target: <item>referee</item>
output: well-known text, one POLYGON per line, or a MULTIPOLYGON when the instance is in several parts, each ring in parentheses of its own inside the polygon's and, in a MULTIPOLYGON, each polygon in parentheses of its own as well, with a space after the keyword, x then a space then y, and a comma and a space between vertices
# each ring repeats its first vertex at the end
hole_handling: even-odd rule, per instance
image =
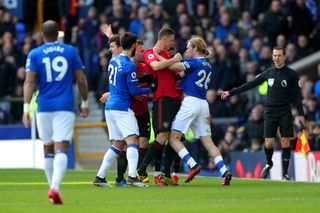
POLYGON ((291 109, 290 104, 293 103, 296 107, 299 113, 298 120, 301 125, 305 126, 305 122, 302 104, 302 97, 298 82, 299 80, 297 73, 285 65, 286 50, 282 47, 274 47, 272 56, 274 64, 274 67, 269 68, 261 74, 256 76, 253 80, 242 85, 241 86, 230 91, 223 91, 220 97, 224 100, 231 96, 236 95, 253 88, 265 81, 268 83, 268 90, 265 103, 264 122, 264 130, 265 144, 264 149, 267 161, 266 165, 261 172, 261 178, 267 178, 273 165, 272 158, 273 152, 273 146, 276 136, 278 127, 280 128, 282 152, 282 167, 283 169, 282 180, 290 180, 288 173, 288 168, 290 160, 290 139, 294 136, 291 109))

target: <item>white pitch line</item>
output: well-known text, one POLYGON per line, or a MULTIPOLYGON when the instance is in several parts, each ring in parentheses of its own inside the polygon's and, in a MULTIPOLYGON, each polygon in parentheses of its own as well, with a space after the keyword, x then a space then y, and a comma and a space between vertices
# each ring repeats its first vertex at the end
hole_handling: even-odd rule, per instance
MULTIPOLYGON (((15 182, 3 182, 1 183, 0 181, 0 186, 11 185, 46 185, 49 183, 45 182, 19 182, 21 183, 15 182)), ((62 182, 62 185, 90 185, 93 183, 91 182, 62 182)), ((111 183, 115 183, 113 182, 109 181, 107 182, 111 183)))

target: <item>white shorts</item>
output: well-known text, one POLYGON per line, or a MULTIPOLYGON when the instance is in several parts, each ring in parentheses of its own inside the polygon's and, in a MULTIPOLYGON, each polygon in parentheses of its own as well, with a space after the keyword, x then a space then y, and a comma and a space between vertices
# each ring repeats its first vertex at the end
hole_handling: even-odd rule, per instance
POLYGON ((209 107, 207 101, 205 100, 190 96, 186 96, 183 101, 179 111, 176 116, 172 124, 172 130, 174 130, 186 134, 189 128, 193 131, 194 135, 197 139, 201 136, 207 136, 211 135, 210 122, 210 118, 209 107))
POLYGON ((37 112, 36 117, 37 125, 39 136, 42 141, 46 145, 50 144, 54 142, 59 142, 66 141, 71 142, 71 141, 73 137, 73 131, 75 119, 75 115, 73 112, 67 111, 56 111, 54 112, 37 112))
POLYGON ((126 137, 134 135, 139 135, 139 130, 136 118, 133 111, 130 108, 128 111, 108 110, 105 111, 105 115, 109 134, 109 140, 124 140, 126 137))

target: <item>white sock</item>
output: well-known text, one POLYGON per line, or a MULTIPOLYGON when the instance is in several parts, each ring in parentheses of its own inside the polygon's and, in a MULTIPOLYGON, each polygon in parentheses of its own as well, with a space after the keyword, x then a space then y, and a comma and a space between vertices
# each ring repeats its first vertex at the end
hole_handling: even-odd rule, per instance
POLYGON ((53 169, 54 155, 56 154, 52 153, 45 153, 44 160, 44 169, 46 177, 50 187, 51 187, 52 183, 53 169))
POLYGON ((187 150, 188 149, 185 148, 181 149, 178 153, 178 154, 183 161, 191 168, 192 168, 197 164, 196 161, 195 161, 187 150))
POLYGON ((154 176, 160 176, 162 172, 160 171, 155 171, 154 174, 154 176))
POLYGON ((214 162, 218 170, 220 171, 221 175, 225 175, 224 174, 227 170, 227 169, 223 160, 222 156, 220 155, 214 158, 214 162))
POLYGON ((119 149, 114 146, 111 146, 107 151, 104 156, 102 163, 99 170, 97 174, 97 176, 101 178, 105 178, 106 174, 106 172, 112 165, 117 156, 119 155, 120 151, 119 149))
POLYGON ((127 154, 126 154, 128 162, 128 176, 135 178, 136 176, 136 172, 138 161, 139 154, 138 151, 138 145, 136 144, 128 144, 127 150, 127 154))
POLYGON ((67 168, 67 161, 68 163, 67 155, 65 152, 61 151, 56 153, 54 158, 53 167, 52 183, 51 188, 53 188, 59 191, 59 188, 62 180, 64 176, 65 172, 67 168))

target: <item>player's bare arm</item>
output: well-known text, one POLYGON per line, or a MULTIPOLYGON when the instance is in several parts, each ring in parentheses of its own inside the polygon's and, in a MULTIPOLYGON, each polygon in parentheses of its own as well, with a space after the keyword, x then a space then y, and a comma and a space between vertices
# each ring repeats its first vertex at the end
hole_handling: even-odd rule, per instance
POLYGON ((219 91, 222 100, 227 100, 230 95, 229 91, 221 91, 220 93, 219 91))
POLYGON ((166 59, 162 61, 161 60, 159 61, 154 61, 150 63, 150 65, 154 71, 157 71, 168 67, 177 62, 180 62, 182 58, 181 54, 180 53, 176 53, 174 57, 170 59, 166 59))
MULTIPOLYGON (((177 62, 169 66, 169 70, 170 69, 174 71, 180 72, 184 70, 184 68, 182 64, 179 62, 181 61, 177 62)), ((155 52, 155 54, 157 58, 160 61, 164 61, 169 59, 166 59, 160 55, 155 52)), ((180 55, 182 59, 182 57, 180 53, 177 53, 176 55, 175 53, 175 57, 177 54, 177 57, 180 57, 180 55)))
POLYGON ((29 104, 31 100, 35 85, 36 77, 36 72, 33 72, 31 71, 26 73, 26 78, 25 80, 23 89, 24 93, 24 108, 23 119, 23 123, 26 128, 28 128, 30 125, 29 109, 29 104))
POLYGON ((107 25, 109 24, 103 24, 101 27, 101 31, 105 34, 108 39, 112 37, 113 35, 111 24, 107 25))
POLYGON ((78 86, 80 93, 81 96, 83 100, 82 99, 81 110, 81 117, 85 118, 89 115, 88 100, 88 90, 87 81, 85 76, 83 70, 76 70, 75 72, 75 76, 78 86))
POLYGON ((110 92, 108 92, 104 93, 100 98, 99 101, 104 104, 106 103, 110 95, 110 92))

